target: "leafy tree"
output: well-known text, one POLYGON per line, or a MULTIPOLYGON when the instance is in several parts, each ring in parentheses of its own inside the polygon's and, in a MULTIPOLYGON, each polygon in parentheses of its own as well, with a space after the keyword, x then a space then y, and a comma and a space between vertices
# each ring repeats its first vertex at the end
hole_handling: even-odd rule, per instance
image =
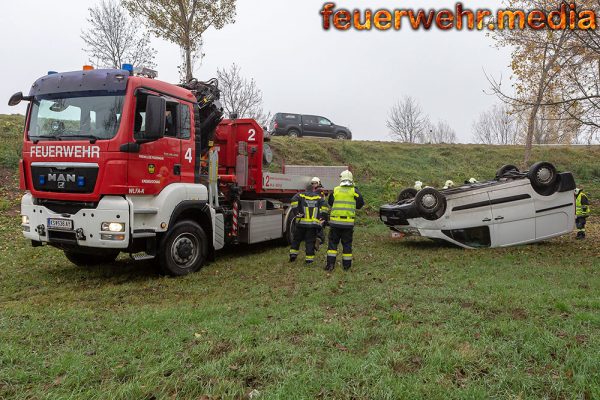
POLYGON ((156 52, 150 45, 150 35, 127 16, 127 12, 114 0, 104 0, 99 4, 89 9, 90 15, 87 21, 89 25, 88 29, 82 30, 81 37, 85 44, 85 50, 88 54, 91 63, 97 67, 114 68, 121 68, 123 63, 146 66, 151 68, 155 66, 154 60, 156 52))
POLYGON ((148 25, 155 35, 178 45, 182 49, 183 61, 183 68, 185 72, 185 80, 189 81, 193 77, 194 61, 200 50, 202 43, 202 36, 209 27, 220 29, 227 24, 234 22, 236 10, 236 0, 123 0, 123 4, 134 15, 140 15, 145 18, 148 25))

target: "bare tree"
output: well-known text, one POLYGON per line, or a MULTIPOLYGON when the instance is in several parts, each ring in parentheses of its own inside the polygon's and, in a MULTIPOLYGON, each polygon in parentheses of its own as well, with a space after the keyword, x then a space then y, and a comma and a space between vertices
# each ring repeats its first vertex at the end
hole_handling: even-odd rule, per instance
POLYGON ((428 118, 424 113, 418 102, 413 98, 409 96, 405 96, 402 100, 397 102, 390 110, 386 124, 390 131, 391 136, 397 141, 411 143, 418 143, 423 141, 425 133, 430 124, 428 118))
POLYGON ((181 67, 185 72, 185 82, 192 80, 194 67, 194 61, 201 58, 202 36, 206 30, 210 28, 220 29, 227 24, 234 22, 236 11, 236 0, 122 0, 130 12, 144 16, 150 28, 155 35, 178 45, 182 49, 183 62, 181 67))
POLYGON ((229 68, 217 69, 217 77, 221 91, 221 101, 225 111, 228 114, 236 113, 239 118, 251 118, 257 120, 261 126, 267 125, 272 113, 263 111, 263 105, 262 92, 257 86, 254 78, 246 79, 240 75, 241 68, 234 62, 229 68))
POLYGON ((90 61, 95 67, 114 68, 121 68, 123 63, 129 63, 135 65, 141 65, 152 68, 155 66, 154 60, 156 52, 150 45, 150 35, 128 17, 127 12, 114 0, 104 0, 100 3, 89 9, 90 16, 86 19, 90 28, 82 30, 81 37, 86 46, 84 50, 88 55, 90 61))
POLYGON ((505 104, 495 105, 490 109, 481 113, 478 119, 473 124, 473 140, 478 143, 489 144, 511 145, 517 143, 519 139, 519 134, 522 129, 522 125, 517 115, 514 115, 509 106, 505 104))
POLYGON ((429 129, 424 132, 424 141, 428 143, 438 144, 447 143, 445 144, 457 142, 457 137, 456 133, 447 121, 441 120, 434 125, 430 125, 429 129))

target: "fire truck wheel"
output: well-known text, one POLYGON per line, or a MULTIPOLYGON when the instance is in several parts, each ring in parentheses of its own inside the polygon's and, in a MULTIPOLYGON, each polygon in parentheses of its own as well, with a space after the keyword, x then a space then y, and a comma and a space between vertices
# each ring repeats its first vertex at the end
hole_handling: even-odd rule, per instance
POLYGON ((160 246, 159 261, 160 266, 163 273, 174 276, 182 276, 199 270, 204 263, 208 254, 207 239, 204 230, 195 222, 188 220, 177 222, 164 237, 160 246))
POLYGON ((98 254, 90 254, 86 253, 67 250, 64 250, 64 253, 67 259, 72 263, 80 267, 86 267, 104 264, 108 264, 112 262, 116 259, 119 254, 119 251, 107 251, 106 253, 98 254))

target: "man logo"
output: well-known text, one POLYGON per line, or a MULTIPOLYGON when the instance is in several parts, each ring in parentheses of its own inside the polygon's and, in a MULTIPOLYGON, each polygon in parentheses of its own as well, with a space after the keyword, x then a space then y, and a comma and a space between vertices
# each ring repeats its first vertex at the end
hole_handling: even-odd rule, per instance
POLYGON ((148 167, 148 171, 150 174, 154 174, 155 172, 155 165, 153 164, 149 164, 148 167))

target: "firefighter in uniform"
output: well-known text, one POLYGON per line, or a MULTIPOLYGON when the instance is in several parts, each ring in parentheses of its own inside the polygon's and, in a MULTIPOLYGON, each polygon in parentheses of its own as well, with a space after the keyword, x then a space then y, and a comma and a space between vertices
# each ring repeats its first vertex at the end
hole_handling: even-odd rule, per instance
POLYGON ((323 200, 323 205, 321 209, 321 216, 323 220, 322 224, 319 228, 317 232, 316 249, 318 251, 321 244, 325 242, 325 227, 328 223, 329 217, 329 208, 327 202, 327 194, 324 188, 321 183, 319 178, 316 177, 310 182, 314 189, 313 181, 318 180, 318 183, 316 187, 316 190, 320 195, 323 200))
POLYGON ((362 208, 364 204, 364 200, 359 191, 355 188, 352 173, 347 170, 341 173, 340 177, 341 183, 329 196, 328 203, 331 207, 329 223, 330 229, 327 256, 327 263, 324 270, 331 271, 335 268, 338 245, 341 239, 343 252, 342 255, 342 265, 345 271, 351 268, 352 260, 352 248, 353 232, 356 210, 362 208))
POLYGON ((590 203, 589 199, 582 189, 577 188, 575 189, 576 211, 576 217, 577 239, 585 239, 585 231, 586 219, 591 213, 590 203))
POLYGON ((315 256, 315 242, 317 238, 318 231, 321 227, 323 221, 321 213, 324 211, 325 202, 317 188, 320 182, 319 178, 316 177, 311 180, 311 189, 304 193, 296 194, 292 199, 291 206, 294 207, 296 216, 295 225, 296 225, 289 254, 290 263, 295 261, 299 253, 300 243, 305 240, 306 255, 305 260, 306 264, 313 264, 315 256))

